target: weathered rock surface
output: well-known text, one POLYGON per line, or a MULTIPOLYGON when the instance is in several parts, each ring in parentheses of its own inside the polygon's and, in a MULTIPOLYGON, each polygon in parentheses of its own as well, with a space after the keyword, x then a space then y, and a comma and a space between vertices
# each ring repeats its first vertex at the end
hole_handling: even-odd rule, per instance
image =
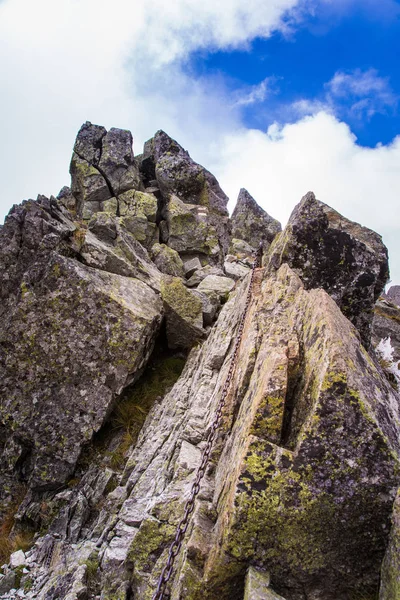
POLYGON ((265 250, 266 250, 278 233, 282 231, 281 224, 260 207, 255 200, 246 189, 242 188, 239 194, 235 208, 233 212, 231 221, 232 233, 232 238, 243 240, 249 244, 253 249, 257 249, 262 242, 265 250))
MULTIPOLYGON (((0 598, 43 600, 151 600, 194 481, 242 328, 243 334, 221 422, 191 519, 171 580, 171 600, 334 600, 377 599, 383 557, 381 600, 394 600, 398 591, 398 500, 391 515, 400 480, 400 398, 381 361, 364 349, 357 331, 340 309, 354 321, 365 339, 374 300, 387 275, 387 255, 378 235, 347 220, 309 194, 295 210, 287 228, 273 242, 263 268, 256 269, 248 314, 241 323, 255 250, 245 239, 232 238, 227 258, 229 226, 226 217, 226 198, 214 178, 162 131, 145 144, 143 155, 134 159, 130 132, 85 124, 78 135, 72 165, 72 188, 63 188, 57 199, 41 197, 14 207, 0 233, 0 511, 0 553, 12 562, 0 572, 0 598), (18 536, 37 532, 31 550, 18 536)), ((373 345, 389 330, 394 339, 398 308, 386 299, 376 304, 373 345)), ((256 219, 254 206, 242 192, 244 212, 256 219)))
POLYGON ((161 288, 161 294, 164 304, 166 319, 166 330, 169 349, 184 348, 191 348, 195 342, 199 340, 204 336, 203 323, 203 305, 200 299, 190 290, 186 288, 181 279, 177 278, 164 278, 161 288))
MULTIPOLYGON (((201 598, 243 598, 246 567, 253 562, 271 573, 272 588, 286 599, 318 598, 352 600, 357 595, 377 593, 380 566, 388 538, 392 503, 398 486, 399 400, 360 343, 355 330, 324 290, 305 291, 298 277, 285 265, 272 277, 261 270, 245 328, 232 391, 226 408, 225 423, 203 485, 174 580, 172 598, 190 600, 201 598)), ((238 322, 245 300, 244 290, 249 278, 225 305, 205 345, 192 351, 183 375, 168 395, 153 409, 126 466, 119 487, 109 495, 96 522, 74 546, 66 539, 60 546, 61 555, 70 557, 68 571, 56 580, 65 583, 81 561, 97 548, 102 598, 111 598, 121 586, 138 598, 150 599, 180 516, 200 459, 200 452, 228 370, 238 322)), ((29 560, 39 561, 38 550, 34 550, 29 560)))
POLYGON ((268 264, 276 268, 283 263, 288 263, 300 277, 307 289, 324 288, 359 331, 366 346, 370 344, 370 331, 373 307, 389 277, 387 250, 378 234, 347 219, 328 206, 316 199, 313 193, 309 192, 295 208, 284 231, 275 240, 270 250, 268 264))
POLYGON ((101 202, 109 198, 117 197, 124 192, 133 189, 138 189, 140 179, 138 168, 134 159, 132 145, 132 136, 129 131, 113 128, 107 132, 105 128, 86 122, 80 129, 75 143, 73 155, 70 166, 72 195, 77 199, 78 214, 82 214, 85 204, 101 202))
POLYGON ((390 301, 398 306, 400 306, 400 286, 396 285, 390 287, 386 295, 387 297, 390 301))
POLYGON ((400 307, 386 299, 381 297, 377 302, 374 308, 374 313, 372 327, 372 344, 375 348, 378 347, 381 342, 390 338, 390 344, 393 350, 392 360, 396 364, 400 362, 400 307))
POLYGON ((184 277, 184 265, 178 253, 164 244, 155 243, 151 249, 151 255, 154 263, 161 272, 176 277, 184 277))
POLYGON ((269 574, 258 571, 254 568, 250 567, 246 577, 244 600, 285 600, 280 596, 279 596, 272 591, 269 586, 270 580, 269 574))
MULTIPOLYGON (((149 286, 136 279, 124 277, 86 266, 74 258, 78 229, 46 198, 37 202, 29 201, 12 211, 1 232, 0 244, 1 310, 0 354, 1 390, 0 418, 4 429, 2 458, 0 467, 4 484, 1 495, 3 502, 19 479, 35 490, 60 486, 71 475, 83 446, 101 426, 111 410, 116 397, 127 384, 139 375, 151 352, 161 323, 163 310, 161 301, 149 286)), ((107 254, 97 245, 98 255, 107 254)))
POLYGON ((392 519, 392 528, 388 548, 386 552, 382 567, 379 600, 397 600, 400 596, 400 491, 396 498, 394 505, 392 519))
POLYGON ((222 190, 214 176, 203 167, 194 162, 186 151, 163 131, 158 131, 152 139, 146 142, 141 164, 142 173, 145 181, 156 180, 163 199, 163 215, 166 221, 165 242, 180 253, 187 254, 197 254, 206 258, 213 263, 222 263, 229 244, 228 217, 227 206, 228 198, 222 190))

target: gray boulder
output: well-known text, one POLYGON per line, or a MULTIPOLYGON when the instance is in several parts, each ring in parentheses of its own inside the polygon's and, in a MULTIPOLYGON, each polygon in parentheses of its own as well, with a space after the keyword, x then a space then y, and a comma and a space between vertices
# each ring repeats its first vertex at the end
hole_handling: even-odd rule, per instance
POLYGON ((161 291, 162 299, 164 303, 165 312, 168 347, 172 349, 186 348, 190 348, 199 340, 204 336, 203 323, 203 306, 201 300, 193 293, 187 289, 180 278, 165 277, 162 282, 161 291))
POLYGON ((271 267, 278 268, 282 263, 286 263, 301 277, 306 289, 321 288, 325 289, 359 331, 365 345, 370 346, 370 330, 374 305, 385 285, 389 275, 387 250, 378 234, 347 219, 325 204, 317 200, 310 191, 295 208, 284 231, 275 240, 270 249, 267 262, 271 267))
POLYGON ((235 281, 231 278, 222 276, 214 275, 209 275, 201 281, 198 287, 198 290, 212 298, 218 298, 222 303, 228 299, 229 294, 235 286, 235 281))
POLYGON ((113 128, 108 132, 102 127, 86 122, 79 131, 75 142, 70 168, 72 193, 77 201, 78 213, 83 215, 85 203, 101 202, 114 197, 118 198, 120 194, 132 189, 138 189, 140 182, 139 171, 133 156, 132 141, 132 136, 129 131, 113 128))
MULTIPOLYGON (((83 446, 103 424, 122 389, 140 374, 152 350, 163 316, 162 302, 157 294, 143 282, 86 266, 75 258, 77 251, 79 229, 49 200, 41 197, 38 202, 29 201, 11 211, 0 233, 0 277, 1 285, 0 368, 1 390, 0 420, 3 426, 1 476, 4 483, 0 497, 0 505, 13 490, 21 477, 32 490, 46 490, 62 485, 72 473, 83 446)), ((98 255, 104 251, 98 247, 98 255)))
MULTIPOLYGON (((213 252, 206 251, 205 255, 210 255, 211 262, 221 262, 229 244, 228 217, 227 207, 228 197, 221 189, 215 177, 203 167, 194 162, 186 151, 163 131, 158 131, 152 139, 146 142, 141 165, 143 174, 149 182, 154 177, 157 181, 164 203, 165 214, 176 212, 174 207, 169 207, 170 199, 173 195, 183 203, 198 206, 196 221, 199 229, 204 230, 199 238, 199 245, 198 252, 204 253, 204 240, 207 236, 207 229, 210 229, 211 237, 216 238, 216 244, 212 243, 213 252)), ((174 232, 170 232, 170 236, 174 237, 174 232)), ((168 240, 168 245, 174 246, 168 240)))
POLYGON ((260 207, 246 189, 242 188, 239 193, 236 205, 231 218, 231 234, 233 238, 243 240, 252 246, 256 250, 262 242, 265 249, 267 249, 277 234, 282 231, 281 224, 260 207))
POLYGON ((395 285, 390 287, 386 295, 386 296, 390 301, 398 306, 400 306, 400 287, 399 285, 395 285))
POLYGON ((175 277, 179 277, 183 278, 185 276, 184 269, 184 265, 178 253, 164 244, 155 243, 151 249, 151 256, 154 263, 161 272, 175 277))

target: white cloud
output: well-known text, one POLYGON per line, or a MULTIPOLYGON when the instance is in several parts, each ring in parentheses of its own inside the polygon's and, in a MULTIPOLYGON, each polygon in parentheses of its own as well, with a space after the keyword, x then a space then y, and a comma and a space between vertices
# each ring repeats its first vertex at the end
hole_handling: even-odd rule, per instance
POLYGON ((268 77, 261 81, 260 83, 250 87, 250 89, 241 91, 239 93, 239 97, 234 103, 235 107, 246 106, 264 102, 271 93, 276 93, 273 87, 276 81, 276 77, 268 77))
POLYGON ((0 121, 3 142, 0 147, 0 163, 2 171, 1 211, 3 216, 13 202, 41 193, 56 193, 69 179, 67 169, 74 138, 82 122, 88 120, 110 126, 130 128, 134 132, 136 152, 140 152, 142 142, 161 126, 190 147, 203 144, 237 123, 238 115, 220 81, 192 81, 184 74, 180 65, 192 50, 202 48, 228 48, 245 46, 256 36, 266 36, 281 25, 282 16, 299 0, 248 0, 245 4, 240 0, 175 0, 169 3, 161 0, 57 0, 6 0, 0 7, 0 78, 2 82, 0 121))
POLYGON ((376 69, 371 68, 365 71, 358 69, 351 72, 338 71, 326 86, 327 92, 326 102, 334 109, 336 106, 338 110, 346 110, 359 117, 366 116, 369 118, 378 113, 385 113, 390 109, 395 108, 398 102, 398 98, 391 89, 390 82, 388 77, 381 77, 376 69))
MULTIPOLYGON (((348 127, 328 113, 327 103, 313 104, 310 118, 301 118, 312 107, 298 106, 298 122, 291 125, 275 125, 266 133, 242 127, 240 110, 263 99, 268 92, 268 80, 252 90, 244 90, 242 105, 229 91, 222 77, 194 79, 181 67, 185 58, 195 49, 246 47, 256 35, 268 35, 277 28, 287 28, 283 18, 287 10, 297 6, 300 0, 201 0, 177 0, 166 4, 164 0, 113 0, 6 0, 0 4, 0 76, 2 83, 0 122, 3 142, 0 146, 1 186, 0 202, 3 214, 16 202, 39 193, 54 194, 69 181, 67 169, 76 132, 84 121, 131 129, 134 135, 135 152, 140 153, 143 141, 161 127, 188 148, 193 157, 219 176, 222 185, 233 199, 244 185, 272 215, 285 221, 302 194, 311 189, 323 200, 348 216, 383 233, 394 257, 399 252, 396 190, 400 189, 398 164, 400 158, 399 139, 390 146, 373 149, 360 148, 348 127)), ((394 271, 393 278, 400 282, 400 271, 394 271)))
POLYGON ((398 259, 400 252, 400 223, 399 202, 400 180, 400 136, 395 139, 391 145, 374 148, 360 147, 347 125, 326 112, 320 112, 313 116, 306 117, 293 124, 271 126, 266 134, 257 130, 241 129, 227 136, 221 143, 221 152, 214 171, 230 197, 235 198, 240 187, 245 187, 270 214, 285 223, 295 205, 308 190, 314 191, 319 199, 335 208, 345 216, 377 231, 382 235, 390 253, 392 278, 396 282, 400 282, 400 265, 398 259))
POLYGON ((316 114, 322 110, 341 118, 360 119, 368 120, 377 113, 386 114, 395 110, 398 104, 399 98, 393 91, 388 77, 381 77, 376 69, 371 68, 367 70, 356 69, 349 72, 337 71, 330 81, 326 83, 319 97, 310 99, 300 99, 291 104, 287 111, 290 116, 296 115, 296 117, 316 114))

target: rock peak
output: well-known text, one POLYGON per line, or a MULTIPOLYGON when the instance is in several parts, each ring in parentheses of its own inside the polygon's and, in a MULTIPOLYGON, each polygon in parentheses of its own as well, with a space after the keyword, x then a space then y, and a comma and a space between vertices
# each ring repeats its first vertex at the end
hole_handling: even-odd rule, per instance
POLYGON ((233 212, 231 221, 232 233, 232 238, 243 240, 249 244, 256 250, 262 241, 266 250, 274 238, 281 230, 281 224, 275 219, 270 216, 264 209, 260 207, 256 201, 245 188, 241 188, 239 194, 235 208, 233 212))

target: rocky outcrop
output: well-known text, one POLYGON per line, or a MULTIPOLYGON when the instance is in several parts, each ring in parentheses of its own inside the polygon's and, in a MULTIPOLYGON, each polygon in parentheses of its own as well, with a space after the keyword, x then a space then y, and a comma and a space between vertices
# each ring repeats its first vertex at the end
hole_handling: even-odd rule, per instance
POLYGON ((390 301, 398 306, 400 306, 400 286, 396 285, 390 287, 386 295, 389 300, 390 301))
POLYGON ((232 238, 243 240, 252 246, 253 249, 257 249, 261 242, 266 251, 277 234, 281 232, 282 228, 280 223, 265 212, 256 202, 246 189, 242 188, 240 192, 231 218, 232 238))
MULTIPOLYGON (((232 376, 214 445, 169 586, 171 600, 257 600, 348 600, 377 598, 381 571, 381 600, 393 600, 398 584, 398 507, 391 513, 400 480, 400 397, 378 350, 368 353, 352 320, 366 341, 373 304, 387 276, 387 253, 378 235, 347 220, 309 193, 295 210, 284 232, 277 235, 264 254, 264 266, 252 271, 255 237, 247 237, 245 223, 268 245, 274 232, 265 237, 269 220, 244 193, 236 213, 237 229, 230 241, 225 197, 214 178, 162 131, 145 144, 143 155, 134 158, 130 133, 86 124, 78 134, 71 167, 72 183, 55 198, 40 197, 13 208, 0 232, 0 479, 0 555, 7 564, 0 572, 0 599, 151 600, 192 487, 229 372, 232 376)), ((397 307, 384 298, 376 304, 373 343, 379 346, 389 327, 394 339, 397 307)))
POLYGON ((275 239, 268 257, 268 264, 275 268, 284 263, 288 263, 300 277, 307 289, 324 288, 336 302, 346 317, 354 324, 361 334, 364 343, 368 348, 370 341, 370 331, 373 308, 389 277, 387 250, 378 234, 347 219, 328 206, 316 199, 314 194, 310 191, 295 208, 283 233, 275 239))
POLYGON ((71 161, 70 170, 72 180, 71 185, 72 194, 77 199, 77 213, 81 214, 86 203, 94 203, 93 210, 99 208, 98 204, 109 198, 118 197, 122 193, 132 189, 137 189, 139 184, 139 175, 137 166, 134 159, 132 147, 132 136, 129 131, 113 128, 107 132, 105 128, 87 122, 81 127, 75 143, 73 156, 71 161))
MULTIPOLYGON (((32 490, 44 490, 59 487, 71 476, 83 446, 103 424, 123 388, 139 376, 153 348, 163 315, 162 303, 156 293, 147 285, 137 279, 89 267, 75 258, 80 230, 51 202, 44 198, 37 202, 28 202, 12 211, 2 229, 0 242, 2 293, 0 352, 1 396, 0 417, 4 432, 1 468, 3 481, 8 482, 2 490, 1 501, 6 501, 13 487, 21 480, 32 490)), ((98 242, 97 253, 101 255, 101 247, 98 242)))
POLYGON ((213 175, 203 167, 194 162, 186 151, 163 131, 158 131, 152 139, 146 142, 140 166, 144 182, 149 184, 155 180, 162 197, 162 217, 165 222, 163 228, 163 241, 182 255, 197 255, 213 263, 222 264, 229 245, 228 218, 227 206, 228 198, 213 175))
POLYGON ((383 297, 382 296, 377 302, 374 308, 374 312, 372 330, 372 342, 374 347, 377 348, 381 342, 388 340, 393 351, 392 355, 392 359, 395 364, 400 363, 400 307, 383 297))

